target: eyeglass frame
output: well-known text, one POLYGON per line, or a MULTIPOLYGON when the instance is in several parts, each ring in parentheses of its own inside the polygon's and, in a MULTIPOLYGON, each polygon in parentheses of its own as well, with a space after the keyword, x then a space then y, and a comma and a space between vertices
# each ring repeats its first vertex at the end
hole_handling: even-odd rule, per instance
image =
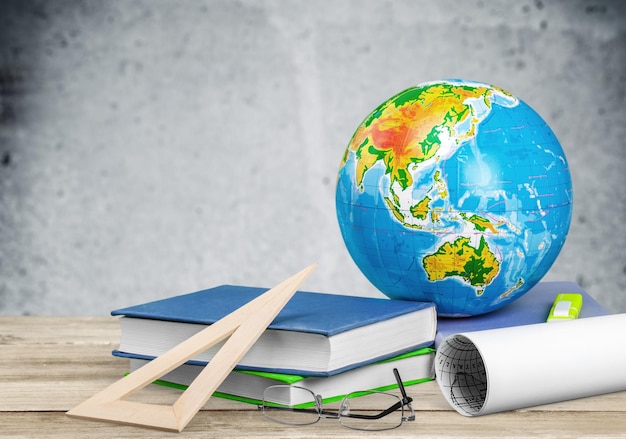
MULTIPOLYGON (((415 420, 415 412, 411 404, 413 399, 407 395, 406 391, 396 367, 393 372, 402 397, 384 392, 374 391, 358 391, 350 393, 364 393, 360 396, 379 393, 387 394, 398 398, 398 401, 388 408, 374 415, 351 414, 341 414, 341 408, 337 411, 325 410, 323 406, 322 396, 314 393, 309 389, 298 386, 286 386, 289 387, 302 389, 310 392, 314 397, 315 408, 307 408, 281 407, 279 404, 270 406, 273 410, 282 409, 293 412, 317 413, 317 417, 314 421, 300 424, 295 424, 281 421, 266 414, 265 411, 266 405, 264 399, 258 407, 263 413, 266 419, 285 425, 299 426, 310 425, 318 422, 321 418, 330 419, 338 419, 342 426, 356 430, 365 431, 381 431, 394 429, 400 427, 403 423, 415 420), (394 412, 399 409, 403 410, 402 411, 399 424, 392 427, 377 429, 364 429, 345 424, 341 422, 341 418, 368 419, 375 420, 380 419, 394 412), (404 416, 404 409, 405 405, 409 410, 409 416, 404 416)), ((280 386, 269 386, 266 390, 270 388, 280 386)), ((342 406, 347 397, 342 400, 342 406)))

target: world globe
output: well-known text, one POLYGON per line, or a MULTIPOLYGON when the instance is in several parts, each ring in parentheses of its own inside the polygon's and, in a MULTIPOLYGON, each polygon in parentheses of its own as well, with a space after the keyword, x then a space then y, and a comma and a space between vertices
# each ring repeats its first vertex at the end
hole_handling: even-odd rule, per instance
POLYGON ((450 317, 472 316, 494 311, 521 297, 547 273, 564 245, 571 221, 573 196, 570 172, 564 151, 550 127, 531 107, 505 90, 491 85, 466 80, 445 80, 420 84, 398 93, 373 110, 358 127, 345 150, 338 174, 336 190, 336 212, 342 236, 349 253, 364 276, 388 298, 434 302, 439 315, 450 317))

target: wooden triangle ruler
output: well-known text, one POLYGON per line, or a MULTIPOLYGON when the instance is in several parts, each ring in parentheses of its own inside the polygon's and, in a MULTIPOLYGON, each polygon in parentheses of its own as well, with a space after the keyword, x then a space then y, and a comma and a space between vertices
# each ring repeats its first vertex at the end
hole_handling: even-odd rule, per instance
POLYGON ((235 366, 252 346, 317 265, 313 264, 209 326, 134 372, 116 382, 67 412, 67 416, 96 420, 100 420, 172 431, 182 431, 235 366), (193 382, 172 405, 161 405, 123 400, 205 350, 230 337, 193 382))

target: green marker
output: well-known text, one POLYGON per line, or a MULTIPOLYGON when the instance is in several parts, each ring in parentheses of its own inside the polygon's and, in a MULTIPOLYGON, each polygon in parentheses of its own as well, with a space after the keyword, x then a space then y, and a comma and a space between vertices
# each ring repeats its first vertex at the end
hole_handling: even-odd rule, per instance
POLYGON ((556 297, 549 314, 547 321, 548 322, 567 320, 573 320, 578 318, 583 302, 582 295, 577 293, 559 293, 556 297))

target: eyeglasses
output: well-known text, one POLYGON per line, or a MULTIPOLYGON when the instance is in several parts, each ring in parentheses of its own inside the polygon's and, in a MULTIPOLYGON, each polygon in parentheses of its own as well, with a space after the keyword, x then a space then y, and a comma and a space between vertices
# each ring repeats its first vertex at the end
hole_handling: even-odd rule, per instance
POLYGON ((321 418, 339 419, 340 424, 350 429, 376 431, 387 430, 397 428, 405 421, 415 421, 415 414, 411 404, 412 398, 408 397, 398 371, 394 367, 393 371, 402 397, 387 392, 369 391, 352 392, 343 398, 337 411, 322 409, 322 396, 302 387, 286 385, 277 385, 266 388, 263 395, 263 401, 259 409, 263 411, 265 417, 280 424, 299 426, 314 424, 321 418))

